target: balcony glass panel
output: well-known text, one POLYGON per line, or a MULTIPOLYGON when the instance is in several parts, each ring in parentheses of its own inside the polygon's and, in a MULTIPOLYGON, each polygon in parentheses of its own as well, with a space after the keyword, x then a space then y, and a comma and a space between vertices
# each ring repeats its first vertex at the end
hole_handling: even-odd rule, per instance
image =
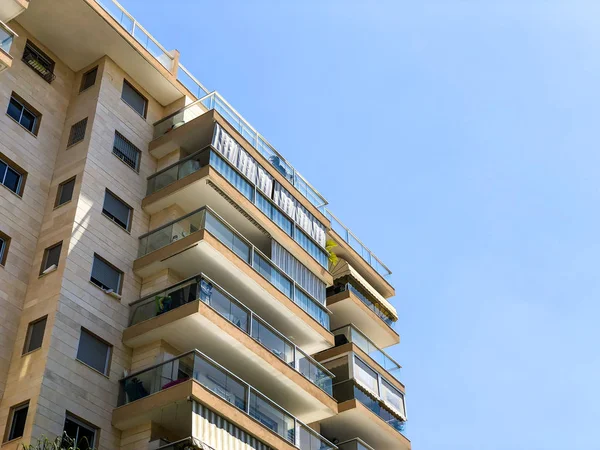
POLYGON ((220 397, 242 410, 246 410, 247 406, 246 402, 248 385, 243 383, 222 368, 211 362, 207 359, 199 357, 197 353, 194 358, 194 379, 198 381, 205 387, 213 392, 220 397))
POLYGON ((297 371, 328 394, 332 396, 332 374, 320 364, 306 354, 283 335, 217 284, 204 275, 200 275, 190 280, 186 280, 165 290, 151 295, 132 304, 130 326, 152 318, 191 302, 199 300, 205 303, 224 318, 236 326, 297 371))
POLYGON ((274 403, 262 396, 252 391, 250 397, 250 407, 249 412, 250 416, 259 421, 259 422, 291 443, 295 443, 295 422, 293 417, 278 407, 274 403))
POLYGON ((380 396, 384 403, 394 411, 398 414, 404 417, 406 416, 404 402, 404 398, 401 392, 384 379, 381 379, 380 396))
POLYGON ((353 439, 353 440, 348 441, 338 444, 338 449, 341 450, 373 450, 373 448, 364 443, 357 439, 353 439))
POLYGON ((4 51, 6 54, 10 54, 11 45, 14 39, 14 33, 0 21, 0 49, 4 51))
POLYGON ((302 424, 301 424, 299 428, 299 439, 300 441, 299 448, 303 450, 334 450, 336 447, 330 443, 323 440, 320 436, 315 434, 310 428, 302 424))
POLYGON ((205 211, 201 210, 185 216, 178 220, 142 236, 140 239, 139 257, 143 256, 168 245, 173 242, 186 237, 192 233, 198 231, 203 228, 205 211))
POLYGON ((259 273, 281 292, 285 294, 288 298, 292 298, 292 282, 278 269, 269 261, 258 253, 254 254, 253 266, 259 273))
POLYGON ((372 369, 366 364, 362 361, 356 357, 354 357, 354 372, 353 376, 364 388, 369 390, 374 396, 379 396, 378 381, 378 377, 377 372, 372 369))
POLYGON ((208 165, 209 156, 208 152, 198 152, 157 173, 148 178, 147 191, 146 195, 149 195, 171 184, 176 181, 181 179, 196 172, 207 165, 208 165))

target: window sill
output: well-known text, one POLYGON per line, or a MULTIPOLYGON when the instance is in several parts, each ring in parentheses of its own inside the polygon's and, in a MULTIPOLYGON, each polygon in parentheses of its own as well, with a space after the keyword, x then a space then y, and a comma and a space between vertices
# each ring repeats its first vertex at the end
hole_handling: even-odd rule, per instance
POLYGON ((121 97, 122 102, 125 104, 141 118, 145 121, 147 120, 146 116, 141 114, 133 107, 126 101, 121 97))
MULTIPOLYGON (((121 300, 120 298, 118 299, 110 294, 106 292, 107 291, 93 282, 94 281, 89 280, 89 283, 101 291, 106 295, 110 296, 114 299, 119 301, 121 300)), ((121 296, 121 294, 117 292, 118 295, 121 296)))
POLYGON ((130 235, 132 235, 131 234, 130 230, 124 228, 110 217, 103 212, 101 214, 112 223, 118 227, 120 229, 130 235))
MULTIPOLYGON (((38 135, 34 133, 28 129, 24 127, 21 123, 16 120, 11 116, 7 113, 4 114, 29 134, 35 138, 37 139, 38 135)), ((39 117, 36 118, 39 120, 39 117)))
POLYGON ((58 267, 58 266, 53 269, 49 271, 46 273, 41 273, 38 278, 40 278, 39 279, 49 275, 57 271, 58 267))
POLYGON ((21 357, 24 357, 32 354, 41 350, 42 348, 41 346, 35 349, 22 354, 21 357))
POLYGON ((85 139, 86 138, 82 139, 81 140, 69 145, 68 144, 66 148, 64 149, 67 150, 68 150, 83 142, 85 139))
POLYGON ((53 211, 58 209, 66 205, 67 205, 73 201, 71 200, 69 200, 65 202, 54 207, 53 210, 53 211))
POLYGON ((75 362, 76 361, 89 369, 102 376, 108 379, 110 379, 109 375, 107 375, 105 374, 93 367, 80 360, 77 358, 75 358, 75 362))
POLYGON ((22 439, 24 437, 22 436, 18 437, 11 440, 3 442, 1 446, 3 447, 10 444, 14 443, 22 439))

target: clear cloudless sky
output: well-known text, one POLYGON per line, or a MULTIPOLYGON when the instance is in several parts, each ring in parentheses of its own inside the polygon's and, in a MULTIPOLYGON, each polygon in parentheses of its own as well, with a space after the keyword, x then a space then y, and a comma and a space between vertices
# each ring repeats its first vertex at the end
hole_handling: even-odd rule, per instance
POLYGON ((121 0, 124 6, 167 48, 180 50, 183 62, 209 90, 217 90, 239 111, 328 199, 332 210, 392 269, 402 343, 389 351, 403 366, 401 378, 407 387, 408 424, 406 433, 416 450, 600 450, 599 428, 600 376, 599 337, 600 173, 600 2, 572 0, 307 0, 287 1, 121 0))

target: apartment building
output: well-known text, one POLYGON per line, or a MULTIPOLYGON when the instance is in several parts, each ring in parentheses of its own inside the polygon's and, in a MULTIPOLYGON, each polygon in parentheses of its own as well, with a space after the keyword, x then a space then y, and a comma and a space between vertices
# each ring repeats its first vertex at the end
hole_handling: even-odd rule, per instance
POLYGON ((393 323, 399 318, 389 299, 395 295, 386 266, 330 212, 327 202, 261 134, 215 91, 208 91, 181 63, 178 51, 165 49, 114 0, 0 0, 0 123, 0 448, 13 450, 42 437, 70 436, 83 449, 211 449, 352 450, 411 449, 403 433, 407 414, 399 365, 382 350, 400 342, 393 323))

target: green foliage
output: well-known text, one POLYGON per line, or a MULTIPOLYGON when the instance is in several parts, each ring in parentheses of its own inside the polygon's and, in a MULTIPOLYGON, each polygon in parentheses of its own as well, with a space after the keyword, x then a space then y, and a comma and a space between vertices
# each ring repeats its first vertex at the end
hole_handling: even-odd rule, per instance
POLYGON ((339 260, 333 249, 338 246, 332 239, 327 239, 326 243, 326 247, 325 247, 329 254, 328 258, 329 262, 330 270, 334 268, 338 263, 339 260))
MULTIPOLYGON (((25 444, 21 444, 21 450, 80 450, 80 448, 75 444, 74 440, 70 438, 65 434, 63 437, 57 437, 53 440, 46 438, 48 437, 43 436, 36 441, 35 443, 27 445, 25 444)), ((89 450, 94 450, 93 448, 89 447, 89 450)), ((86 444, 86 449, 88 448, 86 444)))

